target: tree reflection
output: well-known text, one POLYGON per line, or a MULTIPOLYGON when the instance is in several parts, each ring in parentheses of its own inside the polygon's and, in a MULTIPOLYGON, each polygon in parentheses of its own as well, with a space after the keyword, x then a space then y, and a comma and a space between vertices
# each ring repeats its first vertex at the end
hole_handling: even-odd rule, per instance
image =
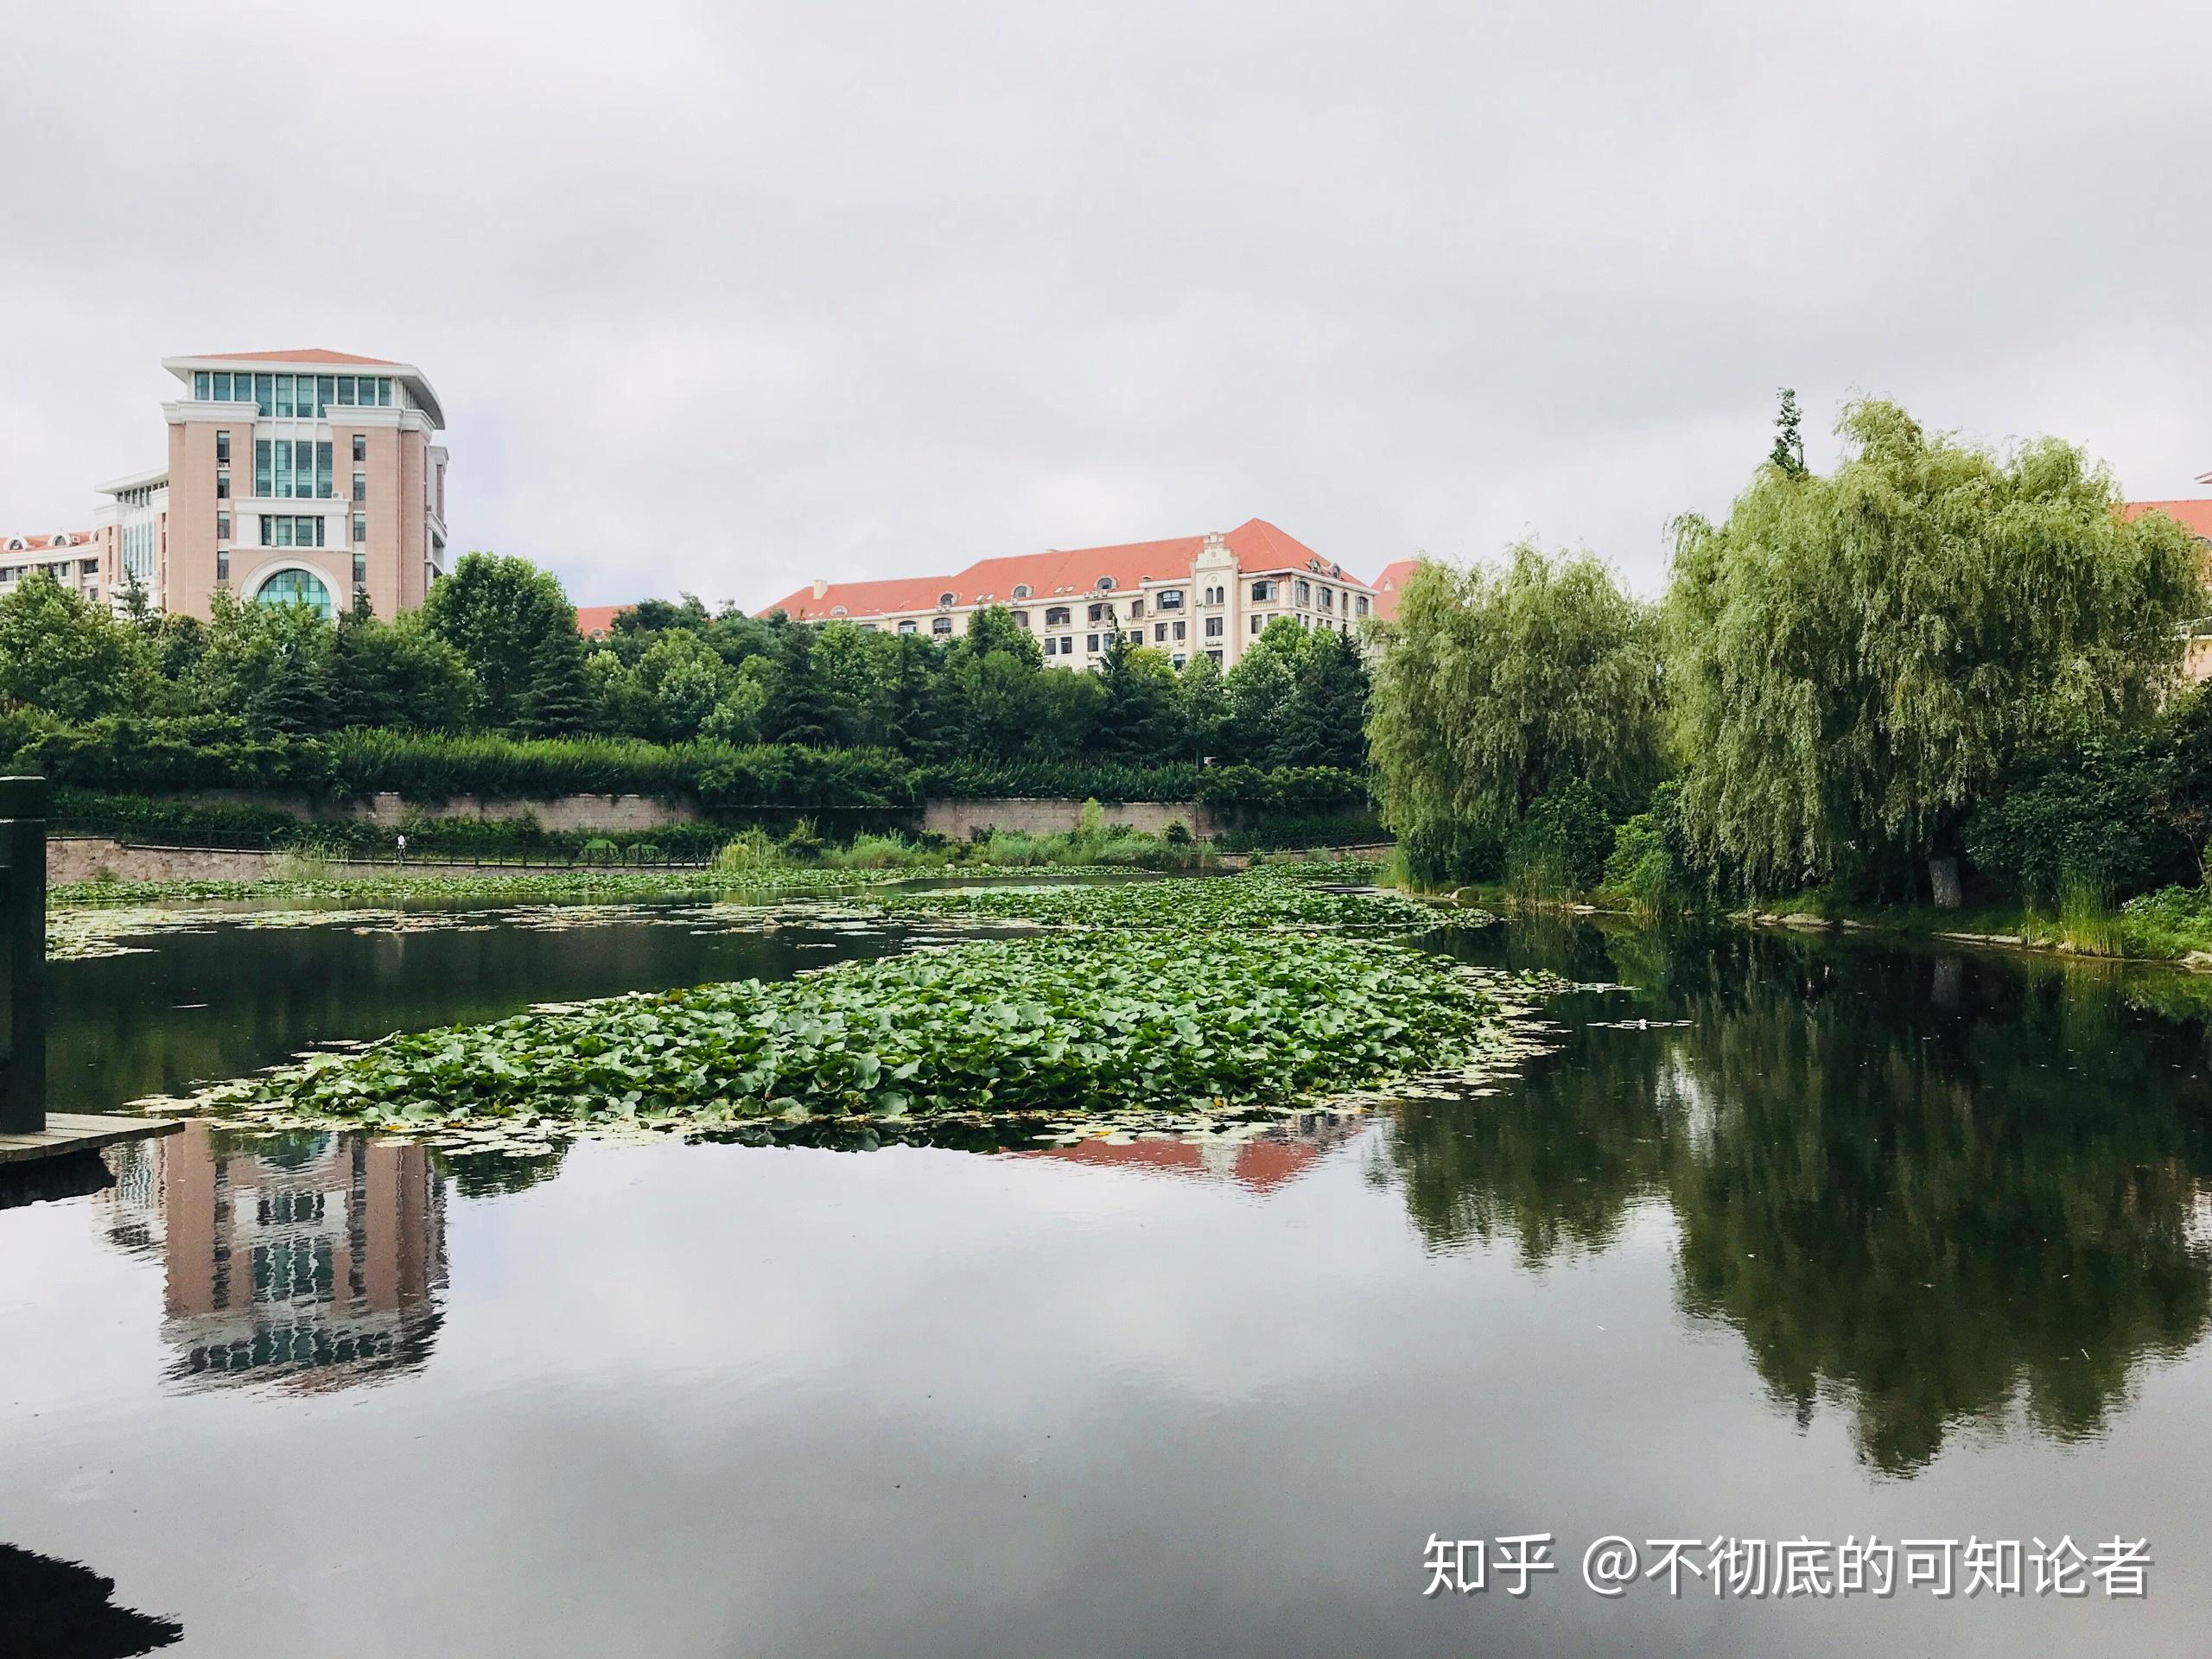
POLYGON ((1678 1297, 1687 1313, 1735 1327, 1767 1386, 1805 1421, 1823 1395, 1845 1406, 1863 1457, 1887 1473, 1917 1470, 1961 1425, 2002 1423, 2017 1409, 2041 1433, 2070 1440, 2101 1430, 2146 1357, 2183 1352, 2212 1324, 2212 1257, 2200 1217, 2211 1159, 2200 1030, 2145 1013, 2130 980, 2108 972, 1875 950, 1844 944, 1738 935, 1679 944, 1658 976, 1641 975, 1643 1005, 1691 1024, 1668 1030, 1585 1029, 1507 1093, 1478 1102, 1405 1107, 1390 1151, 1414 1225, 1434 1245, 1510 1238, 1526 1263, 1610 1244, 1637 1204, 1664 1198, 1679 1222, 1678 1297))

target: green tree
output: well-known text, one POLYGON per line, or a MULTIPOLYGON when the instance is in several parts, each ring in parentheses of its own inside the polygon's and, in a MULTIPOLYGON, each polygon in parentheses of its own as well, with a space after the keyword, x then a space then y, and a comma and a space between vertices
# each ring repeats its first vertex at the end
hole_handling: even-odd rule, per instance
POLYGON ((381 727, 460 732, 469 728, 478 698, 478 687, 459 652, 422 626, 417 613, 407 613, 389 625, 376 619, 361 605, 340 617, 330 643, 327 677, 334 723, 340 727, 381 727))
POLYGON ((111 713, 136 711, 153 688, 152 664, 143 637, 41 571, 22 577, 0 601, 0 696, 33 705, 73 724, 111 713))
POLYGON ((527 716, 531 689, 547 651, 575 636, 575 609, 556 578, 521 557, 472 552, 462 556, 448 575, 431 587, 422 610, 424 627, 459 652, 482 690, 484 719, 500 729, 516 729, 527 716))
POLYGON ((1180 728, 1175 676, 1166 657, 1116 632, 1103 654, 1096 676, 1105 695, 1090 733, 1092 746, 1103 754, 1142 761, 1163 761, 1175 757, 1180 751, 1180 728))
POLYGON ((1281 721, 1294 696, 1306 639, 1304 630, 1290 618, 1277 618, 1244 652, 1225 677, 1228 708, 1224 734, 1228 749, 1243 764, 1272 767, 1281 741, 1281 721))
POLYGON ((597 706, 586 671, 587 653, 582 639, 572 632, 567 637, 550 637, 542 642, 533 669, 517 727, 523 735, 536 738, 575 737, 594 730, 597 706))
POLYGON ((1665 753, 1656 631, 1648 608, 1623 591, 1605 565, 1589 555, 1555 558, 1522 544, 1502 569, 1459 571, 1425 562, 1408 580, 1375 679, 1369 734, 1386 823, 1414 842, 1465 848, 1487 860, 1536 800, 1585 781, 1612 812, 1637 804, 1662 774, 1665 753))
POLYGON ((662 633, 639 659, 637 673, 645 696, 649 728, 640 734, 664 742, 688 741, 697 735, 702 724, 734 688, 738 676, 700 636, 684 628, 662 633))
POLYGON ((1795 389, 1784 387, 1777 392, 1778 406, 1776 424, 1777 435, 1769 458, 1770 462, 1786 476, 1797 479, 1807 474, 1802 432, 1802 419, 1795 389))
POLYGON ((1195 760, 1225 758, 1224 741, 1230 706, 1225 677, 1219 665, 1210 654, 1203 652, 1190 658, 1178 677, 1177 693, 1178 712, 1185 758, 1195 760))
POLYGON ((1868 400, 1848 405, 1839 425, 1847 454, 1834 475, 1794 479, 1763 466, 1722 524, 1681 520, 1669 598, 1670 677, 1683 753, 1696 758, 1681 796, 1684 827, 1698 852, 1752 892, 1777 893, 1812 880, 1897 894, 1913 892, 1923 860, 1937 903, 1957 904, 1960 827, 1980 798, 2022 753, 2149 711, 2174 683, 2181 655, 2180 622, 2204 610, 2195 538, 2158 514, 2123 523, 2112 477, 2065 442, 2040 439, 2005 457, 1924 430, 1895 404, 1868 400))
POLYGON ((1300 646, 1287 702, 1277 723, 1269 760, 1274 766, 1359 768, 1366 765, 1365 727, 1369 713, 1370 680, 1363 654, 1346 634, 1325 627, 1307 633, 1300 646))
POLYGON ((770 684, 761 723, 764 734, 769 741, 816 747, 836 747, 833 713, 814 669, 815 627, 805 623, 787 623, 781 630, 774 677, 770 684))

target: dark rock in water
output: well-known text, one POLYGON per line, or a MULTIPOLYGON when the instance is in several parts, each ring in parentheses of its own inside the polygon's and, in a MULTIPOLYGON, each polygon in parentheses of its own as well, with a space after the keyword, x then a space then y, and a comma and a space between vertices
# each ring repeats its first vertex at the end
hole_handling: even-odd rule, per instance
POLYGON ((84 1151, 0 1166, 0 1211, 38 1202, 86 1196, 115 1185, 114 1175, 98 1150, 84 1151))
POLYGON ((183 1634, 180 1623, 111 1605, 114 1581, 79 1563, 64 1560, 13 1546, 0 1544, 0 1651, 49 1659, 127 1659, 175 1644, 183 1634))

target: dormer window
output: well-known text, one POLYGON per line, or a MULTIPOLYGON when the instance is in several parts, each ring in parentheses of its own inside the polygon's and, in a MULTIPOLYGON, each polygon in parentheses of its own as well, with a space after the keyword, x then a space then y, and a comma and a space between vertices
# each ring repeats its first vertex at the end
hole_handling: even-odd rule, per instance
POLYGON ((1110 576, 1101 576, 1096 581, 1095 585, 1096 590, 1103 593, 1114 591, 1116 586, 1115 579, 1110 576))
POLYGON ((830 615, 835 618, 843 618, 849 614, 848 607, 841 605, 831 608, 830 615))
POLYGON ((956 602, 956 594, 950 591, 939 594, 938 603, 939 609, 950 609, 956 602))
POLYGON ((1012 597, 1016 600, 1027 600, 1032 596, 1032 589, 1029 584, 1018 584, 1012 589, 1012 597))

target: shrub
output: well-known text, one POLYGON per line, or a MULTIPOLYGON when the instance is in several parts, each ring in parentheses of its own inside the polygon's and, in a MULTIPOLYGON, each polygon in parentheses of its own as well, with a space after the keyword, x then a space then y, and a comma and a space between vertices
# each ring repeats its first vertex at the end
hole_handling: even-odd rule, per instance
POLYGON ((2069 885, 2106 899, 2137 893, 2188 874, 2188 846, 2166 810, 2167 772, 2164 758, 2145 742, 2093 741, 2039 765, 1967 822, 1967 849, 1980 870, 2017 892, 2033 906, 2058 903, 2069 885))

